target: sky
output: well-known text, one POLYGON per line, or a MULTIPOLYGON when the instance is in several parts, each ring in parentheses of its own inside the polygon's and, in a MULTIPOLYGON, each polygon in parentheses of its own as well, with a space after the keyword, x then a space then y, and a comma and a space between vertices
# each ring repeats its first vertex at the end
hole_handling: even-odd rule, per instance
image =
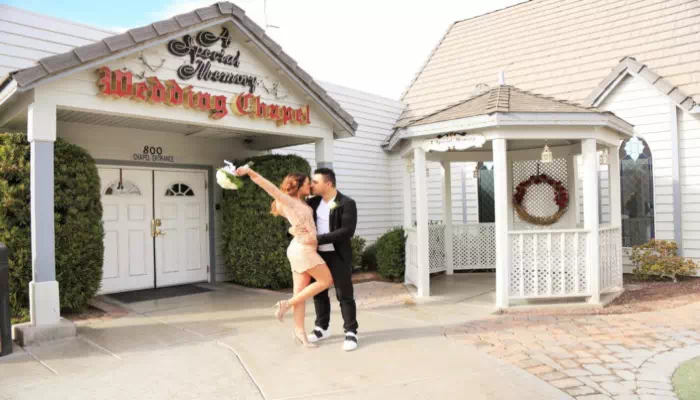
MULTIPOLYGON (((523 2, 523 0, 490 0, 486 2, 469 0, 238 0, 234 2, 262 27, 269 25, 266 32, 316 80, 332 83, 398 100, 451 24, 456 21, 477 16, 523 2)), ((65 0, 61 1, 31 0, 0 0, 0 2, 46 15, 120 32, 213 4, 215 0, 127 0, 100 2, 92 0, 65 0)))

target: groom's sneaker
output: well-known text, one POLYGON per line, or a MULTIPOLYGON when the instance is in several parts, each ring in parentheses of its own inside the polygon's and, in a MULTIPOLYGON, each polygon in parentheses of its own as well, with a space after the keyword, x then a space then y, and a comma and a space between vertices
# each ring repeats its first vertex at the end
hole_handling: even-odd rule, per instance
POLYGON ((357 334, 352 332, 346 332, 345 334, 345 338, 343 346, 343 350, 347 351, 351 351, 355 350, 358 346, 358 341, 357 334))
POLYGON ((326 339, 330 337, 330 333, 329 330, 325 330, 317 326, 314 329, 308 336, 308 341, 311 343, 315 343, 322 340, 326 339))

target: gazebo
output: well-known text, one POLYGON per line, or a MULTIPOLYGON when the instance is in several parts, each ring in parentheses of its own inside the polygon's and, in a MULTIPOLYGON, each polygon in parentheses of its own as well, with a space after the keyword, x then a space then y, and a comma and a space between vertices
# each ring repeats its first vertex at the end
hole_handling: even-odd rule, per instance
POLYGON ((548 98, 505 85, 499 85, 466 100, 414 121, 397 131, 387 146, 399 152, 403 161, 404 228, 407 233, 405 283, 416 286, 418 296, 429 296, 431 274, 444 271, 449 275, 459 269, 496 269, 496 308, 506 308, 518 301, 537 299, 585 299, 590 303, 600 303, 601 294, 619 290, 622 285, 622 262, 619 148, 622 141, 632 136, 633 126, 609 112, 548 98), (452 217, 452 182, 451 163, 487 162, 493 169, 495 223, 455 224, 452 217), (429 225, 426 168, 427 161, 441 162, 443 173, 442 222, 429 225), (601 196, 608 196, 610 223, 602 224, 599 217, 601 196), (607 164, 609 189, 601 192, 599 172, 600 164, 607 164))

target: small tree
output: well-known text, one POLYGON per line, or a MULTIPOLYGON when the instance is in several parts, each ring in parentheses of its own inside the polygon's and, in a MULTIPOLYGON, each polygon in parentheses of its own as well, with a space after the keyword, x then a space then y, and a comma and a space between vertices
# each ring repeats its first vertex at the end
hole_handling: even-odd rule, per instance
POLYGON ((698 268, 694 261, 678 256, 676 243, 672 241, 658 240, 653 239, 645 244, 633 247, 630 256, 630 258, 634 265, 634 273, 640 277, 658 276, 671 278, 675 284, 678 282, 678 277, 683 276, 694 275, 698 268))

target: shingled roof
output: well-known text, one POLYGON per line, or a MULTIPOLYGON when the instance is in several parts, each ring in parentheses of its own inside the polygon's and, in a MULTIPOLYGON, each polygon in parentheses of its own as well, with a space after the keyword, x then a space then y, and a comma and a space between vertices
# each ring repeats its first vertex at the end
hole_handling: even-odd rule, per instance
MULTIPOLYGON (((14 79, 20 91, 29 89, 58 74, 63 73, 117 54, 127 54, 132 50, 150 42, 154 42, 182 31, 197 29, 197 25, 209 25, 213 22, 231 20, 243 27, 242 33, 248 37, 255 38, 302 82, 305 90, 316 96, 339 120, 350 128, 350 133, 354 134, 358 124, 353 117, 347 112, 306 72, 273 40, 266 34, 264 30, 249 18, 243 9, 230 2, 220 2, 208 7, 200 8, 188 13, 130 30, 125 33, 109 37, 92 44, 76 48, 68 52, 40 59, 37 65, 12 72, 9 79, 14 79)), ((0 87, 6 86, 7 80, 0 87)))
POLYGON ((676 88, 684 93, 689 104, 695 99, 700 103, 700 63, 697 58, 700 53, 700 3, 696 1, 641 1, 613 0, 599 1, 531 0, 473 18, 455 22, 440 41, 400 99, 407 107, 395 127, 400 128, 470 96, 479 84, 496 85, 498 71, 504 71, 509 83, 519 88, 563 100, 582 103, 619 62, 626 56, 634 57, 667 81, 669 88, 676 88))
POLYGON ((481 94, 445 108, 418 120, 408 126, 424 125, 439 122, 488 114, 516 112, 529 113, 583 113, 602 112, 595 108, 562 101, 528 92, 508 85, 500 85, 481 94))

